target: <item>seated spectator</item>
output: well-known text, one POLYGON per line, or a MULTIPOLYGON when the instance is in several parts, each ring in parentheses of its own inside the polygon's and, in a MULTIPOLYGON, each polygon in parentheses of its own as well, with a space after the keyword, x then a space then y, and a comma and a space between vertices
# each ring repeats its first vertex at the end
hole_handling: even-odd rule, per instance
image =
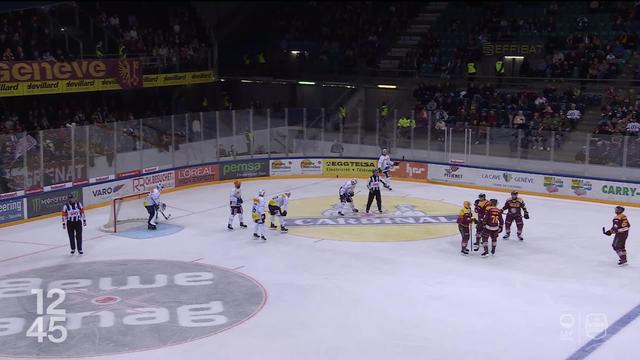
POLYGON ((523 113, 523 111, 518 111, 518 113, 514 116, 512 121, 513 123, 513 127, 518 129, 522 129, 524 128, 526 123, 526 119, 523 113))
POLYGON ((582 116, 581 112, 580 111, 576 109, 576 105, 575 104, 571 104, 571 108, 566 114, 567 119, 570 121, 571 127, 573 129, 575 129, 577 124, 580 120, 582 116))

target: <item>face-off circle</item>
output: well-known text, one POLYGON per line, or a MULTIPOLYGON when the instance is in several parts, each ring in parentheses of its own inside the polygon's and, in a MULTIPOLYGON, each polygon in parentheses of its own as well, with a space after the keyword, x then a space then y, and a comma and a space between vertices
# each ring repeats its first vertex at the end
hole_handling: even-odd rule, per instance
MULTIPOLYGON (((69 264, 29 270, 0 277, 0 356, 52 358, 105 355, 155 349, 196 340, 229 329, 251 317, 261 309, 266 299, 264 288, 254 280, 237 272, 200 263, 163 260, 118 260, 69 264), (66 310, 66 322, 57 323, 67 328, 68 337, 61 343, 52 343, 46 337, 40 343, 36 337, 25 336, 38 316, 36 306, 36 295, 31 293, 31 289, 43 289, 45 313, 57 297, 46 299, 47 291, 55 288, 64 290, 67 298, 54 308, 66 310)), ((48 325, 48 316, 44 315, 45 332, 48 325)))

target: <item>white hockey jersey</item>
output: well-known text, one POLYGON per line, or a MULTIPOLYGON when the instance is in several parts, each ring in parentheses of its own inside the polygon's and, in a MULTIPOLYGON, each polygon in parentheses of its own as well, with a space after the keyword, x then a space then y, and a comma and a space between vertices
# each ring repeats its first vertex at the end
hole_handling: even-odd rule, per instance
POLYGON ((256 214, 263 215, 265 212, 266 205, 266 200, 262 196, 258 197, 259 201, 256 205, 256 203, 253 204, 252 211, 254 213, 258 213, 256 214))
POLYGON ((274 206, 278 206, 283 211, 287 211, 288 203, 288 197, 284 194, 279 194, 271 199, 268 204, 269 205, 274 206))
POLYGON ((231 191, 230 196, 230 206, 241 206, 242 202, 241 191, 240 189, 235 188, 231 191))
POLYGON ((145 206, 154 206, 158 205, 159 206, 161 204, 160 199, 161 192, 157 188, 148 194, 148 195, 145 200, 144 205, 145 206))
POLYGON ((378 168, 382 169, 382 171, 389 171, 393 165, 392 161, 390 160, 390 156, 388 155, 381 155, 378 161, 378 168))
POLYGON ((351 183, 351 180, 348 181, 340 187, 339 194, 340 195, 344 195, 349 193, 350 192, 354 192, 355 187, 356 186, 351 183))

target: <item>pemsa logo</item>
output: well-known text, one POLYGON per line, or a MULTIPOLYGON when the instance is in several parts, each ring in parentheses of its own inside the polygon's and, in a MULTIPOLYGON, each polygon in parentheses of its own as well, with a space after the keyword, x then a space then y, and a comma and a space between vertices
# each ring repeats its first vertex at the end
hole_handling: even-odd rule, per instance
POLYGON ((239 164, 228 164, 224 165, 223 170, 223 175, 225 175, 236 172, 242 172, 257 171, 261 169, 262 165, 263 164, 257 163, 241 163, 239 164))
POLYGON ((31 289, 41 289, 46 293, 52 289, 60 289, 67 293, 66 298, 58 307, 66 311, 64 325, 68 334, 66 341, 46 348, 47 357, 53 358, 94 356, 153 349, 184 343, 215 334, 237 325, 251 317, 262 308, 266 298, 262 286, 252 279, 239 273, 209 265, 189 262, 158 260, 119 260, 74 264, 68 264, 30 270, 0 277, 0 356, 11 357, 39 357, 42 353, 42 347, 38 345, 36 339, 24 336, 28 327, 38 315, 35 310, 36 300, 31 294, 31 289))
POLYGON ((223 180, 227 179, 249 177, 254 177, 269 176, 269 160, 261 160, 232 162, 222 165, 221 176, 223 180))

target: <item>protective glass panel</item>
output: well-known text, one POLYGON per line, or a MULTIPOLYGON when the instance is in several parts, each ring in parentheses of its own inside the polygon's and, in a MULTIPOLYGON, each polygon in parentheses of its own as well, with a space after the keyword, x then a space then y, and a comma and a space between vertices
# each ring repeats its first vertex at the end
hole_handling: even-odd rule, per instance
POLYGON ((89 150, 89 130, 90 126, 76 126, 72 128, 73 132, 74 146, 73 156, 74 160, 73 162, 75 169, 75 180, 80 179, 88 179, 89 167, 95 166, 95 163, 90 165, 89 150))
POLYGON ((556 136, 561 139, 560 143, 554 151, 554 161, 559 162, 585 164, 587 144, 587 134, 574 132, 557 132, 556 136))
POLYGON ((184 125, 181 134, 178 130, 173 134, 175 135, 172 139, 172 116, 164 116, 162 117, 143 119, 141 123, 142 127, 142 143, 143 147, 142 156, 142 169, 152 167, 167 168, 172 167, 173 161, 173 151, 178 148, 180 143, 184 143, 184 125))
POLYGON ((26 170, 26 161, 25 157, 28 156, 28 152, 35 148, 39 150, 37 138, 37 134, 20 133, 11 135, 0 135, 0 193, 7 193, 24 190, 26 170))
POLYGON ((115 142, 116 127, 115 123, 98 123, 89 126, 89 161, 88 178, 100 177, 115 174, 116 170, 114 161, 116 156, 114 140, 115 142))
POLYGON ((73 180, 74 176, 74 170, 72 166, 72 132, 71 128, 65 127, 63 128, 51 129, 43 132, 43 159, 44 163, 43 186, 67 182, 73 180))
POLYGON ((221 160, 228 160, 235 156, 237 151, 234 142, 233 132, 234 130, 233 116, 232 111, 228 110, 223 111, 218 111, 218 128, 219 134, 218 155, 221 160))
POLYGON ((141 158, 142 154, 142 134, 140 126, 140 120, 130 120, 116 123, 114 128, 116 139, 116 170, 118 174, 122 174, 142 169, 142 162, 141 158))

